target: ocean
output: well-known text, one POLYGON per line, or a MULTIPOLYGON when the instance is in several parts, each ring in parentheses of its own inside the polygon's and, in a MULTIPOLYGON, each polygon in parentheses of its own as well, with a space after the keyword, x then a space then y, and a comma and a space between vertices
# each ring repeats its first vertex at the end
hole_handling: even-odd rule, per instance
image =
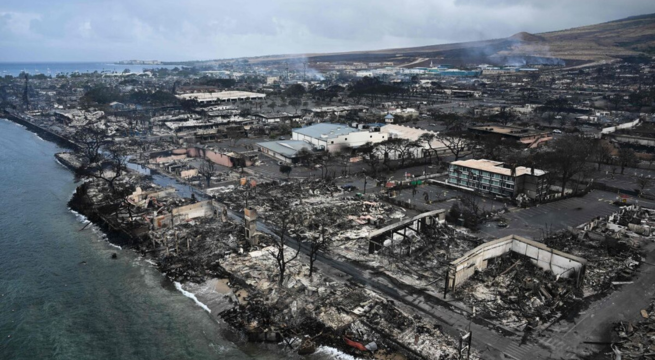
POLYGON ((120 73, 127 69, 134 73, 142 73, 145 69, 162 68, 173 68, 176 66, 168 65, 122 65, 109 62, 42 62, 20 63, 14 63, 0 62, 0 76, 11 75, 16 76, 23 72, 33 75, 42 74, 54 76, 58 74, 70 74, 75 72, 84 73, 91 73, 95 71, 102 72, 112 73, 116 72, 120 73))
MULTIPOLYGON (((271 360, 297 358, 278 349, 276 344, 267 346, 243 342, 240 336, 179 291, 153 265, 130 250, 121 250, 108 243, 104 234, 94 226, 84 227, 87 220, 68 209, 67 204, 76 186, 71 172, 55 161, 53 155, 63 150, 14 123, 0 118, 0 359, 92 359, 96 360, 163 359, 264 359, 271 360), (118 259, 110 259, 113 253, 118 255, 118 259)), ((319 353, 307 358, 314 360, 349 358, 324 348, 319 353)))

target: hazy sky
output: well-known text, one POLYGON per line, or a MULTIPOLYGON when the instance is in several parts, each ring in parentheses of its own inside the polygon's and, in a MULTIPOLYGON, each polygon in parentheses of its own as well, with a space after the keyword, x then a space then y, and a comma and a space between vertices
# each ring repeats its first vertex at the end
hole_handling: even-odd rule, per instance
POLYGON ((655 0, 330 0, 242 0, 236 1, 206 0, 0 0, 0 61, 83 61, 137 59, 179 60, 213 59, 274 54, 348 51, 424 45, 505 37, 521 31, 538 32, 557 30, 655 12, 655 0))

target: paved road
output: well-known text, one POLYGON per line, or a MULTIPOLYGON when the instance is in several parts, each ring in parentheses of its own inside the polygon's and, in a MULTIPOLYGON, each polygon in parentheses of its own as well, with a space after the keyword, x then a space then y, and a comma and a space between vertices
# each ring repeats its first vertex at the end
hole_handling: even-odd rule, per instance
POLYGON ((655 171, 641 168, 626 168, 623 175, 620 174, 620 167, 616 166, 602 165, 600 171, 596 171, 591 176, 595 182, 602 183, 613 187, 630 191, 634 191, 641 188, 637 183, 637 179, 640 177, 644 177, 652 180, 645 186, 643 191, 647 194, 655 195, 655 171))
MULTIPOLYGON (((377 273, 373 275, 367 270, 348 262, 340 261, 320 253, 318 260, 324 273, 334 274, 335 270, 347 275, 354 281, 379 293, 412 308, 440 324, 445 332, 455 337, 469 330, 473 332, 473 345, 484 359, 575 359, 578 355, 583 341, 594 341, 595 332, 602 331, 602 327, 613 321, 615 313, 625 317, 634 318, 635 309, 643 306, 654 293, 655 276, 650 276, 655 270, 651 269, 635 283, 636 291, 632 292, 625 291, 617 292, 610 297, 595 304, 580 321, 554 336, 540 340, 538 345, 532 344, 521 345, 520 335, 500 331, 477 319, 472 320, 467 316, 448 308, 444 302, 418 289, 396 286, 389 276, 377 273), (594 317, 598 311, 605 313, 604 317, 594 317), (632 302, 629 307, 625 307, 626 302, 632 302)), ((608 203, 616 198, 616 194, 596 191, 582 198, 574 198, 529 209, 521 209, 508 214, 513 219, 510 223, 510 229, 501 229, 512 233, 511 228, 513 222, 538 223, 543 220, 552 218, 557 226, 575 226, 587 221, 593 217, 614 212, 618 208, 608 203)), ((292 238, 288 238, 288 244, 295 249, 299 247, 306 256, 309 252, 308 247, 292 238)), ((257 230, 274 236, 274 232, 265 224, 259 221, 257 230)), ((230 217, 239 221, 243 220, 242 215, 229 211, 230 217)), ((643 201, 644 205, 654 206, 655 202, 643 201)), ((655 255, 651 253, 649 258, 655 264, 655 255)))
MULTIPOLYGON (((484 359, 549 359, 551 352, 543 347, 529 344, 520 345, 520 336, 509 337, 483 325, 473 322, 467 317, 444 307, 439 300, 418 289, 404 290, 396 287, 388 276, 379 274, 371 275, 368 270, 360 268, 350 263, 337 260, 320 253, 317 260, 324 265, 350 276, 351 280, 375 291, 387 297, 411 307, 438 322, 444 331, 456 338, 470 329, 473 334, 473 346, 482 354, 484 359)), ((301 252, 309 255, 309 248, 304 244, 300 244, 295 238, 287 237, 288 245, 296 249, 300 246, 301 252)), ((257 227, 259 231, 275 236, 274 231, 262 222, 258 222, 257 227)), ((243 216, 229 210, 229 216, 238 221, 243 221, 243 216)))
POLYGON ((599 345, 585 344, 583 342, 610 342, 610 333, 613 323, 620 321, 628 321, 634 324, 642 318, 639 310, 647 308, 655 295, 655 266, 650 264, 655 264, 655 243, 650 243, 645 249, 647 253, 646 262, 642 264, 638 275, 633 284, 625 285, 606 297, 592 304, 575 322, 569 323, 556 324, 551 328, 554 333, 543 334, 549 338, 544 341, 557 347, 557 353, 563 358, 574 358, 578 355, 588 355, 603 349, 599 345))
MULTIPOLYGON (((617 194, 604 191, 594 190, 583 197, 576 197, 524 209, 515 208, 503 215, 508 221, 509 227, 499 229, 495 223, 489 223, 483 226, 479 233, 483 237, 493 239, 513 234, 537 240, 543 238, 545 232, 562 230, 568 227, 575 227, 591 220, 596 217, 609 215, 620 209, 611 203, 618 199, 617 194)), ((632 197, 628 199, 628 204, 634 203, 650 207, 655 207, 655 201, 632 197)))

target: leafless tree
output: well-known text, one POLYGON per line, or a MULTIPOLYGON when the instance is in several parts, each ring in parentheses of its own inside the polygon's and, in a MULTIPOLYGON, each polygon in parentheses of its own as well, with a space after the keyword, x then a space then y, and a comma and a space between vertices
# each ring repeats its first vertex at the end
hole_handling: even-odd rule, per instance
POLYGON ((469 147, 469 141, 463 137, 464 133, 457 131, 450 131, 446 132, 442 132, 437 135, 437 139, 455 156, 455 161, 457 161, 469 147))
POLYGON ((91 158, 85 160, 86 163, 76 172, 79 176, 104 180, 107 184, 112 192, 116 192, 115 182, 127 172, 127 168, 128 156, 125 150, 118 146, 114 146, 105 149, 102 153, 94 158, 94 162, 88 162, 91 158))
POLYGON ((548 171, 551 175, 556 176, 562 186, 561 195, 565 195, 566 186, 572 178, 584 170, 591 156, 592 145, 589 141, 583 138, 572 136, 566 136, 553 141, 548 151, 537 154, 535 162, 541 169, 548 171))
POLYGON ((638 158, 633 150, 628 148, 620 148, 619 151, 618 158, 619 164, 621 168, 621 174, 623 175, 626 167, 636 166, 638 162, 638 158))
POLYGON ((418 147, 417 143, 406 139, 395 138, 393 139, 389 139, 387 143, 390 148, 395 152, 396 156, 401 162, 401 166, 405 166, 405 161, 412 156, 412 150, 418 147))
POLYGON ((359 148, 358 147, 358 151, 362 157, 362 160, 369 166, 370 170, 370 174, 375 177, 378 171, 378 167, 380 163, 380 159, 376 151, 377 146, 369 142, 359 148))
POLYGON ((300 161, 303 165, 311 167, 315 164, 316 158, 315 153, 311 150, 307 148, 302 148, 296 155, 296 156, 300 161))
POLYGON ((73 137, 75 143, 79 145, 79 152, 82 157, 84 166, 97 163, 102 157, 102 152, 101 150, 106 141, 107 136, 106 131, 90 124, 88 124, 76 132, 73 137))
POLYGON ((200 165, 198 172, 205 178, 207 183, 207 187, 210 187, 211 178, 215 175, 216 168, 215 164, 211 161, 207 159, 204 159, 200 165))
POLYGON ((611 144, 606 141, 602 140, 594 141, 592 152, 593 161, 597 162, 598 170, 601 170, 601 164, 610 162, 612 158, 612 151, 614 150, 611 144))
POLYGON ((325 151, 317 160, 318 164, 322 165, 321 166, 321 179, 322 177, 324 179, 328 177, 329 173, 329 166, 334 163, 334 156, 332 153, 325 151))
POLYGON ((652 179, 653 178, 642 175, 638 177, 636 181, 640 191, 640 195, 643 194, 643 191, 652 184, 652 179))
POLYGON ((326 236, 327 231, 327 227, 333 223, 333 217, 332 219, 333 211, 328 209, 327 212, 313 218, 313 225, 318 228, 318 234, 315 236, 309 239, 309 254, 310 270, 309 275, 311 279, 314 272, 314 265, 319 253, 327 250, 331 243, 331 237, 326 236))
POLYGON ((274 251, 270 253, 275 260, 278 268, 279 278, 278 282, 279 286, 283 285, 288 264, 298 258, 300 251, 300 247, 294 250, 288 246, 289 238, 288 232, 294 225, 298 223, 298 214, 289 208, 280 212, 278 219, 278 228, 275 235, 271 236, 272 246, 274 247, 274 251))

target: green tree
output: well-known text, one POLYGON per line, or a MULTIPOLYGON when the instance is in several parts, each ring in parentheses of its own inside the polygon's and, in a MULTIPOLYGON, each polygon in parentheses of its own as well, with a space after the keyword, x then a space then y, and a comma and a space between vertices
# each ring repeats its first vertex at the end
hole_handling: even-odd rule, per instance
POLYGON ((286 174, 288 178, 290 177, 290 173, 291 173, 293 169, 291 166, 287 165, 280 165, 279 171, 283 174, 286 174))
POLYGON ((284 92, 285 96, 295 98, 299 98, 303 96, 306 92, 306 91, 303 85, 297 84, 293 84, 286 88, 284 92))

